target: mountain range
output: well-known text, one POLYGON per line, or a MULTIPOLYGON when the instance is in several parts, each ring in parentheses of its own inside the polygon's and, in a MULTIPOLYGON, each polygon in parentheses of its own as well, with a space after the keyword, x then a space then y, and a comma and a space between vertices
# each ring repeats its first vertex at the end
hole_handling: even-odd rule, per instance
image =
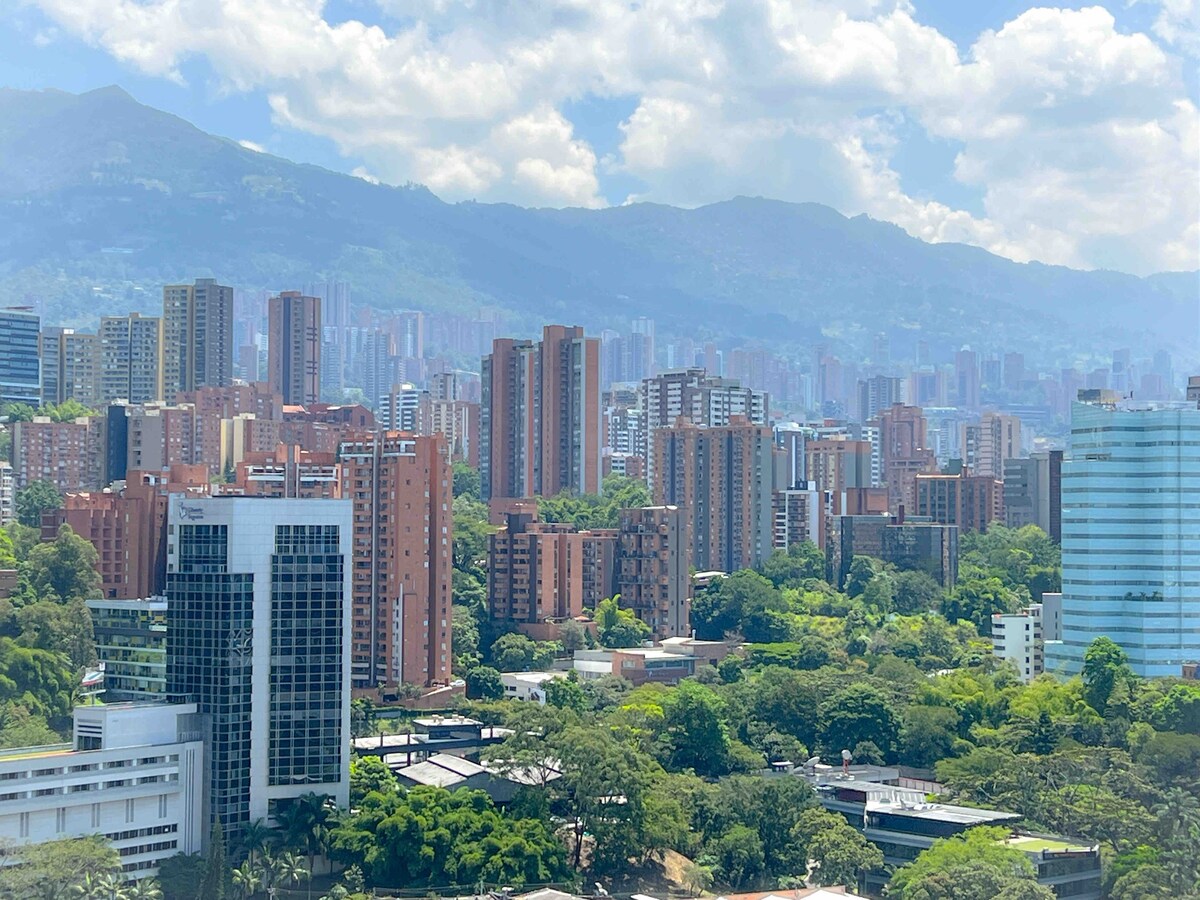
POLYGON ((821 342, 865 350, 876 333, 886 332, 905 357, 919 336, 938 349, 1018 350, 1051 364, 1100 359, 1117 346, 1195 352, 1200 288, 1198 273, 1166 273, 1149 277, 1013 262, 972 246, 924 243, 893 225, 820 206, 741 197, 692 210, 644 203, 604 209, 525 209, 507 204, 445 203, 421 186, 388 186, 257 152, 137 102, 117 87, 76 95, 58 91, 0 91, 0 305, 33 304, 49 322, 87 326, 100 314, 138 308, 153 312, 159 285, 209 275, 243 288, 280 290, 327 278, 350 281, 355 301, 379 308, 421 308, 475 315, 482 308, 499 310, 509 328, 525 333, 544 320, 623 328, 634 315, 652 315, 661 333, 753 343, 794 352, 821 342))

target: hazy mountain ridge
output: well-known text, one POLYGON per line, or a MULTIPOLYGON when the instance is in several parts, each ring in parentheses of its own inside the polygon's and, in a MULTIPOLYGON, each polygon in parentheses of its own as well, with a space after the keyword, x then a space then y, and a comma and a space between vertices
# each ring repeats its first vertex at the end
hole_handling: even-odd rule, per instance
POLYGON ((895 226, 862 216, 847 218, 825 206, 743 198, 690 210, 645 203, 601 210, 535 209, 474 203, 446 204, 422 187, 389 187, 252 151, 138 103, 116 87, 78 95, 0 90, 0 279, 0 301, 35 299, 48 319, 95 316, 89 284, 129 281, 146 287, 210 272, 242 287, 286 288, 327 276, 351 281, 356 299, 382 307, 414 305, 470 312, 481 305, 500 306, 526 326, 548 317, 600 327, 649 312, 663 328, 706 336, 739 335, 781 345, 807 345, 823 336, 862 345, 881 328, 898 336, 920 332, 937 345, 1016 349, 1061 359, 1134 341, 1139 331, 1154 330, 1162 341, 1181 342, 1196 333, 1200 284, 1195 273, 1169 273, 1144 279, 1113 272, 1081 272, 1038 264, 1020 265, 969 246, 924 244, 895 226))

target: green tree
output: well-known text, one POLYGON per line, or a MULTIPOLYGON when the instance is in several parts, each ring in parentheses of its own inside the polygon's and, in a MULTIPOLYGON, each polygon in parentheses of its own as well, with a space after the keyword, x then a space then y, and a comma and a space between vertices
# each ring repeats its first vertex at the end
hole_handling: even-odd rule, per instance
POLYGON ((198 888, 203 878, 207 863, 199 854, 187 854, 179 853, 162 861, 159 867, 159 883, 165 900, 198 900, 198 888))
POLYGON ((957 729, 962 718, 953 709, 941 706, 914 705, 907 706, 903 714, 900 741, 903 758, 906 764, 919 767, 930 767, 940 760, 952 755, 952 748, 958 737, 957 729))
POLYGON ((1200 685, 1178 684, 1171 687, 1166 694, 1154 703, 1152 713, 1156 725, 1164 730, 1196 735, 1200 735, 1200 685))
POLYGON ((762 876, 764 868, 764 855, 761 839, 756 831, 744 825, 735 824, 715 841, 712 852, 717 864, 717 871, 722 881, 736 889, 755 882, 762 876))
POLYGON ((862 742, 871 742, 879 748, 887 759, 891 759, 898 745, 900 722, 889 698, 878 689, 868 684, 859 682, 851 684, 833 694, 824 705, 822 711, 826 723, 821 738, 821 745, 826 753, 839 759, 842 749, 852 749, 862 742))
POLYGON ((201 877, 199 895, 207 900, 224 900, 227 876, 224 837, 222 825, 218 822, 212 826, 209 851, 205 861, 205 867, 201 877))
POLYGON ((59 900, 70 897, 74 887, 86 883, 89 878, 95 881, 106 875, 119 875, 121 868, 120 859, 116 851, 103 836, 97 835, 83 838, 74 838, 6 848, 6 859, 20 864, 0 866, 0 897, 16 900, 59 900))
POLYGON ((990 634, 992 614, 1015 612, 1020 606, 1020 597, 997 577, 962 580, 946 598, 943 605, 943 614, 951 623, 966 619, 973 623, 981 634, 990 634))
POLYGON ((481 493, 481 479, 479 470, 460 460, 453 463, 453 495, 456 498, 461 496, 480 501, 481 493))
POLYGON ((0 709, 0 749, 44 746, 61 742, 63 738, 50 728, 43 716, 30 713, 24 706, 10 702, 0 709))
POLYGON ((556 648, 554 644, 547 642, 537 642, 523 634, 513 632, 500 635, 492 644, 490 654, 493 665, 501 672, 544 670, 552 664, 556 648))
POLYGON ((789 604, 779 589, 759 573, 749 570, 742 570, 727 577, 719 579, 703 591, 699 591, 693 601, 692 622, 698 638, 718 641, 731 632, 741 633, 748 641, 756 643, 769 643, 787 640, 791 632, 791 618, 789 604))
POLYGON ((919 854, 914 862, 897 870, 891 880, 888 891, 903 900, 988 900, 1024 881, 1036 886, 1034 868, 1025 853, 1002 842, 1008 833, 1003 829, 994 827, 977 827, 954 837, 938 840, 928 849, 919 854))
POLYGON ((894 577, 894 608, 897 613, 908 615, 924 613, 938 608, 942 600, 943 592, 938 582, 928 573, 916 570, 897 572, 894 577))
POLYGON ((33 603, 17 610, 14 618, 20 633, 20 641, 24 646, 64 654, 76 670, 94 663, 97 659, 91 615, 82 597, 74 597, 65 603, 46 600, 33 603))
POLYGON ((582 714, 587 706, 587 698, 579 682, 577 675, 573 669, 565 678, 552 678, 544 682, 542 686, 544 690, 546 703, 552 707, 560 709, 570 709, 582 714))
POLYGON ((466 692, 469 699, 495 700, 503 699, 504 689, 500 671, 488 666, 478 666, 466 672, 466 692))
POLYGON ((713 777, 728 774, 730 767, 730 738, 723 720, 723 705, 720 699, 710 688, 691 680, 684 680, 666 699, 663 705, 664 725, 662 737, 669 764, 675 770, 691 769, 703 777, 713 777))
POLYGON ((823 552, 812 543, 806 541, 791 545, 787 551, 776 550, 757 567, 759 572, 778 588, 798 588, 810 579, 820 579, 824 577, 825 560, 823 552))
POLYGON ((42 480, 36 480, 17 493, 15 500, 15 510, 17 522, 28 527, 40 528, 43 512, 59 509, 62 504, 62 497, 52 483, 42 480))
POLYGON ((883 853, 864 837, 861 832, 850 826, 842 816, 815 807, 805 810, 791 830, 791 836, 801 850, 802 857, 816 864, 811 880, 822 886, 844 884, 852 888, 860 884, 863 873, 883 867, 883 853))
POLYGON ((365 756, 352 760, 350 767, 350 800, 352 807, 358 804, 372 791, 388 794, 396 792, 398 785, 396 777, 380 757, 365 756))
POLYGON ((606 648, 620 648, 639 647, 651 634, 651 628, 636 617, 632 611, 619 608, 619 595, 601 601, 597 606, 595 616, 600 642, 606 648))
POLYGON ((844 587, 847 595, 852 598, 860 597, 866 590, 870 582, 878 575, 885 571, 886 567, 882 561, 871 557, 863 556, 855 556, 851 562, 844 587))
POLYGON ((97 569, 98 553, 91 543, 77 534, 64 523, 59 529, 53 542, 41 544, 31 550, 25 565, 24 575, 32 589, 40 596, 51 594, 63 601, 85 600, 99 595, 101 582, 97 569))
POLYGON ((1102 636, 1094 639, 1085 652, 1082 674, 1084 685, 1084 698, 1095 711, 1103 716, 1107 709, 1109 699, 1118 682, 1131 680, 1133 676, 1128 664, 1128 655, 1111 639, 1102 636))
POLYGON ((360 697, 351 701, 351 733, 354 738, 359 738, 376 735, 379 723, 374 704, 369 697, 360 697))
POLYGON ((480 649, 480 634, 478 624, 474 614, 469 607, 455 603, 452 607, 452 645, 454 652, 454 671, 465 671, 479 664, 481 658, 480 649))

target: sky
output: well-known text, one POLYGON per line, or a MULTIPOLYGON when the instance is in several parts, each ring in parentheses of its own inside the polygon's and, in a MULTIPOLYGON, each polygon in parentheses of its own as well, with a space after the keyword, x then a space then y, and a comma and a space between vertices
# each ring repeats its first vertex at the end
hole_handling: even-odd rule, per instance
POLYGON ((5 0, 0 3, 0 86, 80 92, 118 83, 140 101, 266 152, 393 184, 419 182, 445 199, 594 207, 646 201, 692 207, 742 195, 826 203, 845 213, 891 221, 924 240, 965 242, 1017 260, 1145 273, 1200 269, 1200 0, 1118 0, 1039 7, 1015 0, 5 0))

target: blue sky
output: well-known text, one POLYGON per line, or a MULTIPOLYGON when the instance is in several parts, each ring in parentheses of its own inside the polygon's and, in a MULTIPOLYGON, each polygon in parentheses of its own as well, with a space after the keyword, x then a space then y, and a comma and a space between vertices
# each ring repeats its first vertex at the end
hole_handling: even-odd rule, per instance
POLYGON ((716 0, 664 0, 631 10, 612 0, 582 11, 569 0, 551 0, 532 12, 506 0, 328 0, 288 0, 294 14, 261 25, 272 0, 177 0, 184 18, 153 20, 162 0, 33 0, 0 12, 0 86, 81 91, 118 83, 141 102, 181 116, 207 131, 253 143, 281 156, 391 181, 421 180, 449 200, 474 198, 540 205, 603 205, 643 199, 693 206, 742 192, 830 203, 846 213, 889 219, 926 240, 963 240, 1015 258, 1142 271, 1196 266, 1196 203, 1185 196, 1196 172, 1196 32, 1200 0, 1147 0, 1103 4, 1061 3, 1052 11, 1014 0, 796 0, 783 16, 755 0, 721 10, 716 0), (1159 195, 1168 208, 1150 217, 1159 195))

